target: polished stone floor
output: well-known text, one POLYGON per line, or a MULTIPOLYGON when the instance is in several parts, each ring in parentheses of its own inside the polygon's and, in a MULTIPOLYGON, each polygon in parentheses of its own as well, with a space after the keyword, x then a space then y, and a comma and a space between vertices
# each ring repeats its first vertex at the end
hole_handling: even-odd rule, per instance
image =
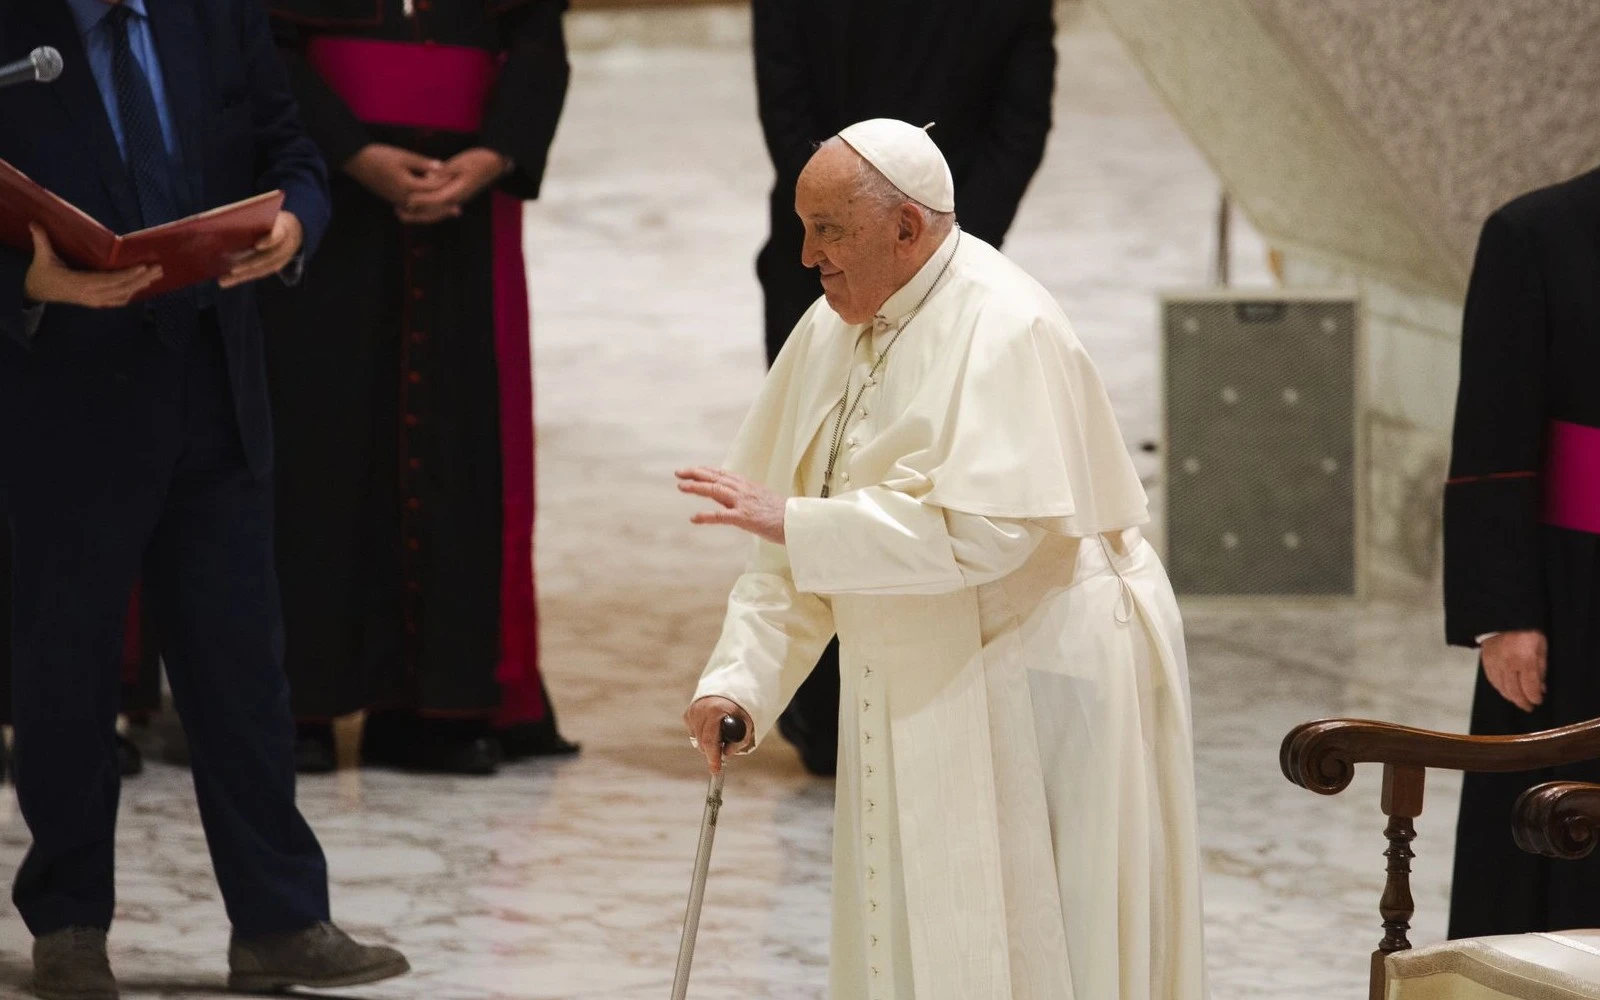
MULTIPOLYGON (((301 798, 331 855, 336 916, 354 930, 404 946, 417 966, 414 977, 343 995, 400 1000, 655 1000, 668 995, 704 786, 677 719, 715 632, 741 546, 736 537, 693 529, 669 479, 674 466, 717 459, 761 379, 759 300, 750 262, 762 236, 766 170, 739 14, 575 16, 575 81, 544 201, 531 209, 541 508, 538 539, 545 663, 569 733, 587 746, 579 760, 514 766, 493 780, 446 780, 367 771, 304 781, 301 798)), ((1470 665, 1443 650, 1432 609, 1268 606, 1188 606, 1211 965, 1218 1000, 1322 1000, 1363 996, 1367 955, 1376 942, 1383 847, 1376 775, 1363 774, 1345 796, 1323 800, 1289 785, 1277 774, 1277 740, 1299 720, 1351 714, 1454 729, 1464 724, 1470 665)), ((1101 24, 1080 14, 1062 32, 1058 130, 1008 249, 1060 297, 1105 373, 1131 443, 1157 434, 1155 291, 1205 282, 1217 184, 1101 24)), ((831 785, 807 777, 777 742, 732 773, 691 994, 697 1000, 818 1000, 824 996, 831 785)), ((131 996, 208 996, 221 987, 226 933, 185 771, 158 765, 124 789, 114 959, 131 996)), ((1440 936, 1456 783, 1435 779, 1417 843, 1418 941, 1440 936)), ((10 913, 0 917, 0 997, 18 996, 26 979, 26 932, 10 913)), ((29 839, 9 797, 0 797, 0 864, 13 868, 29 839)), ((1262 280, 1261 246, 1244 235, 1236 264, 1249 280, 1262 280)))

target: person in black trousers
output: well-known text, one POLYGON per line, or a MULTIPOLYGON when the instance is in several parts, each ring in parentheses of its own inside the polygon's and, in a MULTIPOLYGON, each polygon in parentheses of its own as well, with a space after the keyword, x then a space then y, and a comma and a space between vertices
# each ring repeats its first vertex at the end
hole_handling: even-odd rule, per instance
MULTIPOLYGON (((136 590, 129 607, 127 630, 120 660, 121 712, 133 719, 146 719, 161 708, 159 657, 153 638, 153 626, 146 615, 142 614, 136 590)), ((0 724, 11 725, 11 544, 5 518, 0 510, 0 724)), ((143 753, 132 739, 118 732, 114 734, 117 750, 119 774, 125 778, 138 776, 144 769, 143 753)), ((10 778, 9 751, 0 745, 0 772, 10 778)))
MULTIPOLYGON (((1472 734, 1516 736, 1600 717, 1600 497, 1586 471, 1600 464, 1600 400, 1591 381, 1600 359, 1600 174, 1598 170, 1518 198, 1490 216, 1483 227, 1464 312, 1461 374, 1445 509, 1445 609, 1448 641, 1481 651, 1471 718, 1472 734)), ((1553 931, 1594 926, 1600 921, 1600 855, 1580 861, 1554 861, 1517 850, 1506 822, 1520 793, 1548 780, 1600 781, 1600 760, 1538 772, 1466 774, 1461 794, 1449 928, 1451 938, 1553 931)))
POLYGON ((67 67, 55 84, 0 90, 0 156, 115 231, 145 228, 276 188, 287 196, 274 227, 225 279, 132 303, 160 275, 155 267, 92 274, 69 268, 38 229, 30 252, 0 250, 0 490, 12 537, 14 767, 17 797, 34 842, 16 876, 13 899, 34 938, 35 991, 46 999, 111 1000, 118 994, 105 951, 113 910, 114 828, 120 788, 113 726, 119 703, 118 670, 131 589, 138 578, 156 619, 173 695, 187 731, 200 812, 233 933, 230 984, 240 990, 356 984, 399 974, 408 966, 398 951, 358 945, 329 923, 327 873, 322 849, 297 808, 272 535, 271 441, 260 324, 250 282, 282 272, 291 279, 325 228, 329 214, 325 169, 299 122, 260 0, 9 0, 0 7, 0 62, 22 58, 38 45, 58 48, 67 67))
MULTIPOLYGON (((794 209, 795 183, 818 143, 854 122, 883 117, 933 125, 930 132, 950 166, 955 183, 957 213, 964 230, 999 248, 1040 163, 1052 122, 1055 64, 1053 0, 752 0, 760 120, 776 176, 770 199, 770 237, 757 258, 757 272, 764 292, 767 360, 775 359, 796 323, 822 292, 817 272, 801 263, 803 229, 794 209)), ((831 644, 779 721, 780 733, 797 747, 807 768, 817 774, 834 774, 837 752, 838 646, 831 644)))

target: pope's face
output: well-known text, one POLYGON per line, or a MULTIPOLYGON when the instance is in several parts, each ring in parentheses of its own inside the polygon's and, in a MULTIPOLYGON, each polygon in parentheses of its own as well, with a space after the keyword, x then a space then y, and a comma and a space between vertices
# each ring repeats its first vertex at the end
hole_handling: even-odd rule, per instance
POLYGON ((836 144, 821 147, 800 176, 796 192, 796 210, 804 225, 803 264, 819 269, 824 292, 830 306, 849 324, 869 323, 887 298, 910 279, 905 269, 910 247, 903 222, 903 213, 861 194, 859 182, 860 159, 849 147, 836 144))

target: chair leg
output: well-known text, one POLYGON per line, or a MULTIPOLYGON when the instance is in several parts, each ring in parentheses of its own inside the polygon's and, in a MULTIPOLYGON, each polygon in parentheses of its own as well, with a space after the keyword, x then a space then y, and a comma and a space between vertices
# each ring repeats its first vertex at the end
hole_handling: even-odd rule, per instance
POLYGON ((1410 845, 1416 836, 1413 820, 1422 812, 1426 770, 1418 765, 1385 765, 1381 801, 1382 809, 1389 819, 1385 834, 1389 844, 1384 856, 1388 859, 1386 885, 1380 901, 1380 907, 1385 935, 1372 958, 1369 1000, 1383 1000, 1386 992, 1386 969, 1384 960, 1390 954, 1412 948, 1407 935, 1415 907, 1410 885, 1411 861, 1416 855, 1410 845))

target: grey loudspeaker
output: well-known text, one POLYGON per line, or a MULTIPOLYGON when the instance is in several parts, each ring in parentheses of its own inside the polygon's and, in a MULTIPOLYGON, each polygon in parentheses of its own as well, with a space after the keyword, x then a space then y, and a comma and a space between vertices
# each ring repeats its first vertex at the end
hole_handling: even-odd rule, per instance
POLYGON ((1362 459, 1358 427, 1361 351, 1358 301, 1350 295, 1225 291, 1165 295, 1163 305, 1167 567, 1178 594, 1358 597, 1361 587, 1362 459))

